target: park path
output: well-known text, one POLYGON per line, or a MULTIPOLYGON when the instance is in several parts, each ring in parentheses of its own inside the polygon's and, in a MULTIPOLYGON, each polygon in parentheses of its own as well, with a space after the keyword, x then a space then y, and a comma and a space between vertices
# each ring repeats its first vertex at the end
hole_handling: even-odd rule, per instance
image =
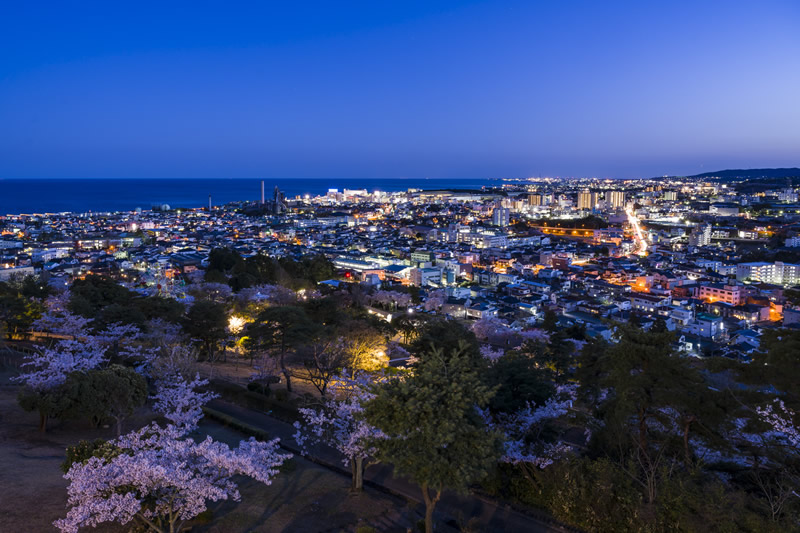
MULTIPOLYGON (((437 519, 450 525, 467 524, 473 517, 480 525, 480 530, 490 532, 569 533, 577 531, 549 521, 544 517, 540 518, 526 514, 473 493, 462 495, 452 492, 446 492, 436 507, 437 519)), ((272 438, 280 438, 281 447, 299 456, 300 450, 293 436, 296 432, 295 428, 289 423, 280 420, 266 414, 220 400, 213 400, 207 407, 262 430, 272 438)), ((422 493, 419 487, 405 478, 393 476, 392 466, 383 464, 377 464, 366 468, 364 476, 365 484, 419 503, 423 502, 422 493)), ((341 454, 333 448, 322 445, 308 447, 308 459, 350 477, 350 470, 344 467, 341 454)))

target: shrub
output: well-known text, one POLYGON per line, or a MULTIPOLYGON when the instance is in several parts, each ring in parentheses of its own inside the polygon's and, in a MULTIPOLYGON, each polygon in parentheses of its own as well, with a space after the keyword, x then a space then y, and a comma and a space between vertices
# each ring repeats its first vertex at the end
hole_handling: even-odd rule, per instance
POLYGON ((73 464, 79 462, 83 462, 92 457, 103 457, 110 458, 115 456, 119 453, 118 449, 105 440, 97 438, 94 441, 82 440, 77 444, 73 446, 68 446, 66 450, 66 458, 60 467, 64 473, 68 472, 73 464))

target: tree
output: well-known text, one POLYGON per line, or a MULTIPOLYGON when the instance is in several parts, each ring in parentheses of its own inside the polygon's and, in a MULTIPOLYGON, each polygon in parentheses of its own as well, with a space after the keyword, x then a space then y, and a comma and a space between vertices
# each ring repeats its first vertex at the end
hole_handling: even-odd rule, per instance
POLYGON ((554 333, 558 328, 557 326, 558 318, 557 314, 553 311, 549 309, 545 311, 542 324, 542 329, 551 333, 554 333))
POLYGON ((446 294, 444 290, 440 289, 441 290, 432 291, 427 297, 424 303, 424 309, 427 311, 436 311, 442 307, 447 299, 446 294))
POLYGON ((68 308, 68 301, 65 294, 51 296, 44 301, 44 311, 38 319, 34 322, 33 327, 38 330, 73 337, 85 336, 91 319, 72 313, 68 308))
POLYGON ((102 276, 90 275, 82 279, 78 279, 73 282, 70 288, 69 308, 71 312, 81 315, 87 318, 96 318, 103 308, 115 304, 126 308, 135 296, 133 292, 120 285, 113 280, 102 276))
POLYGON ((336 381, 332 391, 332 397, 323 399, 322 404, 318 409, 303 408, 299 410, 303 420, 295 422, 294 426, 297 431, 293 437, 303 449, 307 441, 322 442, 338 450, 343 456, 344 467, 350 466, 352 471, 352 491, 359 491, 363 490, 363 474, 369 460, 376 453, 375 442, 384 437, 383 433, 368 423, 363 416, 363 405, 375 396, 369 391, 373 384, 367 377, 361 376, 357 379, 340 378, 336 381))
POLYGON ((251 350, 268 350, 277 349, 281 370, 286 380, 287 390, 291 393, 291 375, 286 365, 285 358, 288 349, 297 347, 307 341, 314 336, 318 328, 309 318, 302 308, 293 306, 271 307, 262 312, 254 323, 248 325, 246 329, 247 337, 246 346, 251 350))
POLYGON ((445 488, 463 491, 471 484, 485 476, 500 454, 498 435, 487 428, 478 410, 486 406, 495 392, 482 382, 474 365, 470 346, 463 342, 447 355, 438 347, 421 357, 409 378, 387 381, 376 388, 376 397, 365 404, 366 420, 385 434, 387 438, 377 442, 378 458, 394 465, 398 473, 409 476, 421 487, 426 507, 426 533, 433 532, 433 511, 445 488))
POLYGON ((536 367, 545 370, 549 375, 549 379, 562 383, 567 379, 571 369, 575 363, 575 353, 580 341, 569 338, 570 333, 569 329, 546 335, 542 330, 530 330, 524 333, 523 337, 525 340, 519 350, 533 361, 536 367))
POLYGON ((4 283, 0 282, 0 321, 4 325, 6 336, 10 339, 15 335, 29 331, 36 320, 39 318, 42 311, 42 307, 40 303, 27 297, 16 287, 8 283, 4 283))
POLYGON ((38 410, 40 415, 40 431, 46 431, 48 417, 57 417, 70 408, 66 399, 64 385, 70 375, 76 372, 86 372, 100 366, 105 360, 104 349, 92 338, 84 342, 64 340, 51 347, 47 347, 26 357, 27 361, 22 366, 30 370, 12 379, 25 385, 19 396, 20 405, 27 411, 38 410))
POLYGON ((419 332, 424 320, 422 316, 423 315, 403 313, 392 321, 392 323, 403 336, 404 343, 407 343, 418 336, 419 332))
POLYGON ((192 381, 186 380, 179 372, 165 377, 158 382, 155 398, 154 410, 164 415, 172 424, 186 432, 190 431, 196 427, 197 422, 203 415, 202 409, 205 404, 219 395, 212 392, 197 392, 196 389, 208 385, 208 380, 202 379, 197 374, 192 381))
POLYGON ((141 311, 148 321, 159 320, 175 324, 179 323, 186 311, 184 304, 175 299, 158 296, 150 296, 135 300, 136 307, 141 311))
POLYGON ((501 431, 504 436, 504 452, 500 461, 521 466, 528 477, 533 480, 536 470, 545 468, 554 463, 556 459, 570 451, 571 447, 561 440, 556 439, 548 440, 543 438, 544 430, 549 422, 565 415, 575 399, 576 385, 559 387, 558 393, 539 405, 538 407, 530 403, 510 414, 501 414, 495 417, 490 417, 490 425, 501 431))
POLYGON ((410 346, 410 351, 421 358, 434 349, 440 349, 445 357, 459 348, 462 342, 466 344, 466 353, 472 358, 476 365, 483 367, 485 364, 480 353, 480 346, 474 333, 465 328, 457 322, 438 319, 429 321, 423 325, 416 339, 410 346))
POLYGON ((374 329, 363 323, 352 322, 345 325, 342 337, 343 345, 347 358, 347 363, 350 369, 351 379, 355 378, 356 373, 363 370, 373 372, 385 367, 389 363, 386 354, 386 340, 384 336, 374 329))
POLYGON ((203 283, 197 283, 189 286, 188 291, 196 300, 206 300, 220 303, 224 303, 230 298, 232 293, 231 288, 227 285, 222 283, 208 282, 203 283))
MULTIPOLYGON (((672 460, 670 443, 680 434, 683 446, 676 448, 682 450, 686 462, 691 457, 690 432, 711 408, 706 401, 709 397, 704 391, 707 387, 698 374, 681 359, 673 354, 672 343, 674 336, 669 332, 646 332, 631 326, 621 326, 619 332, 619 343, 611 346, 594 362, 595 372, 585 372, 584 376, 596 376, 600 380, 596 387, 607 391, 600 401, 599 409, 604 423, 600 433, 617 456, 624 471, 643 487, 647 503, 654 504, 661 477, 669 474, 670 468, 665 468, 672 460)), ((712 421, 712 415, 708 415, 708 422, 712 421)))
POLYGON ((37 276, 27 275, 19 285, 19 289, 22 295, 27 298, 32 299, 44 300, 51 294, 52 288, 47 283, 43 276, 37 276))
POLYGON ((225 444, 213 441, 211 437, 197 443, 174 426, 161 427, 154 423, 139 430, 110 441, 109 446, 102 448, 106 453, 93 456, 84 461, 74 463, 64 477, 69 481, 67 518, 54 521, 54 525, 64 533, 77 533, 79 528, 107 522, 117 522, 123 525, 134 522, 147 530, 162 533, 176 533, 183 530, 184 523, 206 510, 207 502, 231 499, 238 502, 240 495, 233 476, 245 475, 269 485, 280 465, 291 456, 277 453, 278 439, 266 443, 254 440, 241 441, 237 449, 231 449, 225 444))
POLYGON ((226 308, 224 304, 208 300, 202 300, 194 303, 187 313, 183 323, 183 328, 187 335, 198 340, 202 343, 205 353, 209 361, 213 361, 215 349, 219 342, 227 336, 227 323, 226 308))
POLYGON ((510 413, 518 411, 530 404, 541 405, 553 394, 554 389, 549 378, 549 372, 537 367, 535 361, 526 355, 518 352, 511 352, 496 360, 486 373, 488 383, 498 389, 490 403, 490 410, 495 413, 510 413))
POLYGON ((324 398, 326 394, 328 387, 332 380, 340 373, 347 362, 346 349, 342 338, 317 339, 298 350, 308 373, 308 378, 324 398))
POLYGON ((89 417, 96 425, 109 416, 115 419, 117 436, 121 436, 124 420, 130 416, 136 408, 144 405, 147 399, 147 383, 144 377, 131 368, 118 365, 111 365, 105 368, 91 370, 85 373, 74 373, 68 380, 68 384, 77 388, 74 393, 75 401, 74 411, 78 414, 89 417))

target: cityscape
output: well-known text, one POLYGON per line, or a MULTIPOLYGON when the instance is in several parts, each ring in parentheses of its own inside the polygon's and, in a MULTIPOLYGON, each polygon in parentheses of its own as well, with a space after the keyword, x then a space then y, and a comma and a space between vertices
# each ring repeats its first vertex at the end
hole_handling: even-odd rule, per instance
POLYGON ((0 192, 0 486, 0 531, 205 533, 800 532, 800 150, 798 71, 797 5, 771 1, 758 8, 691 6, 536 6, 522 3, 446 2, 441 5, 313 6, 312 13, 289 6, 95 8, 15 10, 20 26, 52 31, 42 44, 30 44, 12 27, 0 41, 21 47, 0 64, 0 192), (747 45, 775 61, 727 41, 730 29, 748 21, 768 23, 771 32, 747 45), (671 35, 675 28, 715 65, 702 67, 671 35), (577 68, 595 82, 596 95, 567 89, 577 68), (741 74, 744 100, 735 85, 704 78, 707 67, 720 79, 741 74), (753 83, 756 69, 773 70, 774 88, 753 83), (719 16, 718 28, 695 33, 697 21, 719 16), (692 75, 701 82, 691 91, 674 77, 692 75), (562 80, 560 92, 541 81, 562 80), (554 41, 553 58, 540 50, 554 41))

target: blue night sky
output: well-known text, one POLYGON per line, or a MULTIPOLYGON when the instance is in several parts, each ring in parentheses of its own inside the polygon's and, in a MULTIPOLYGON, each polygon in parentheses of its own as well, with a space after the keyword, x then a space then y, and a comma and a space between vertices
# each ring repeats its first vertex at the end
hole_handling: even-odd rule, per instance
POLYGON ((3 2, 0 18, 0 178, 173 178, 522 177, 539 175, 631 177, 694 173, 727 168, 800 165, 800 2, 532 2, 371 1, 367 2, 113 2, 3 2))

